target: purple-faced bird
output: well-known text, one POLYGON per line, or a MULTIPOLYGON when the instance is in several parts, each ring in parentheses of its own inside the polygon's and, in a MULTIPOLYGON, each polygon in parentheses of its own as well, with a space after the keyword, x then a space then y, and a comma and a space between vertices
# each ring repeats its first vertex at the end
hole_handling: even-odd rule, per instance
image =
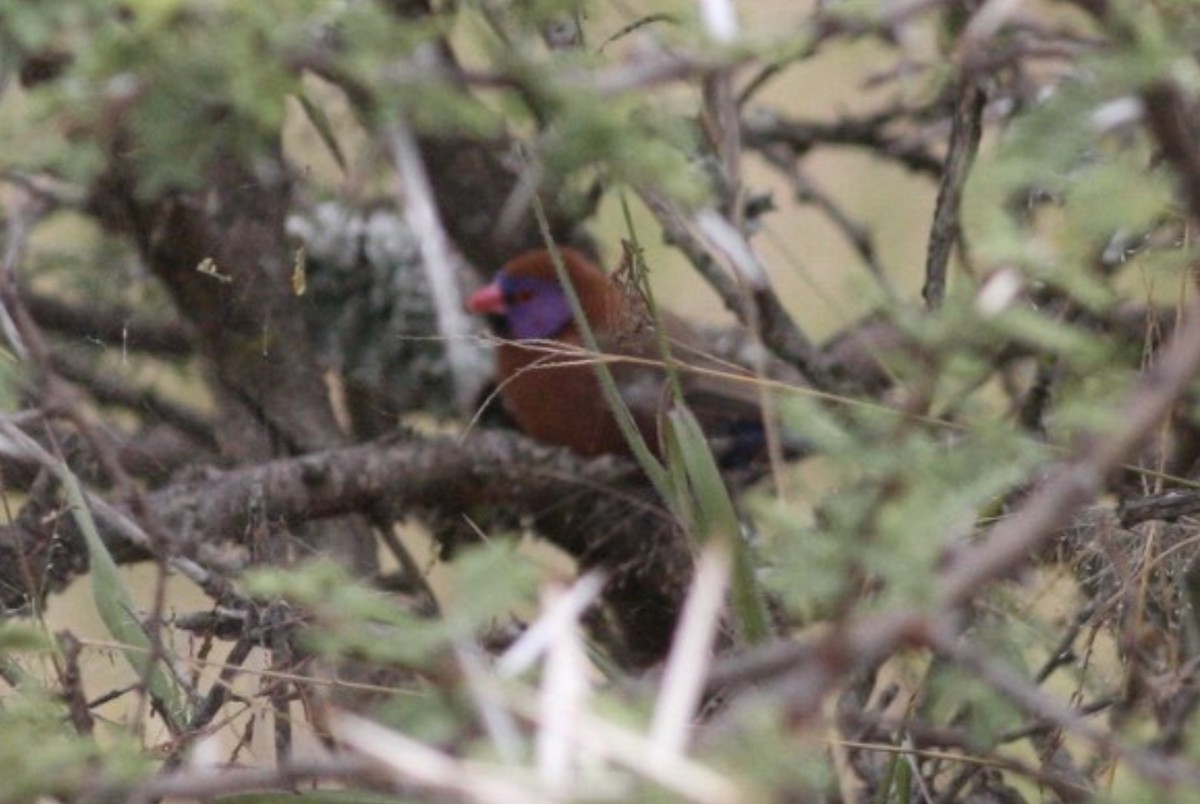
MULTIPOLYGON (((604 357, 588 353, 548 250, 526 251, 505 264, 490 284, 473 293, 466 303, 471 312, 492 316, 503 339, 497 349, 497 380, 504 407, 523 433, 543 442, 567 447, 582 455, 627 454, 631 451, 605 398, 592 363, 601 358, 607 362, 622 399, 651 450, 661 455, 660 422, 672 399, 654 322, 642 295, 615 282, 580 251, 560 247, 559 254, 604 357)), ((678 371, 683 397, 710 438, 726 443, 723 462, 736 453, 736 463, 765 446, 758 391, 749 372, 708 355, 695 332, 678 317, 664 312, 659 317, 678 371)))

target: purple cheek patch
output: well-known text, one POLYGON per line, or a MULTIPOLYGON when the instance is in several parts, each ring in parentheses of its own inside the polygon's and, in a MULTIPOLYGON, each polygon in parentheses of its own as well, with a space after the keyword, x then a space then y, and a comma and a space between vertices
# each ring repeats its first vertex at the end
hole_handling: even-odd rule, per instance
POLYGON ((573 316, 566 298, 557 288, 555 292, 536 296, 532 299, 511 308, 508 315, 508 319, 512 335, 518 339, 549 339, 557 335, 572 322, 573 316))
POLYGON ((511 335, 517 339, 547 339, 555 337, 572 322, 573 317, 568 300, 557 283, 539 279, 522 277, 514 278, 506 277, 501 280, 501 285, 509 304, 507 319, 511 335))

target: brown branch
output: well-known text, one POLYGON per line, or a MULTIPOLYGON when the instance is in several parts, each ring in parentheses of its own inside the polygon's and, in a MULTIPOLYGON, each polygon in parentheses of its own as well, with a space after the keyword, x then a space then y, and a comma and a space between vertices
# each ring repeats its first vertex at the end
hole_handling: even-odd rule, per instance
POLYGON ((1152 520, 1172 522, 1185 517, 1190 517, 1200 514, 1200 492, 1192 490, 1180 490, 1176 489, 1161 494, 1149 495, 1137 498, 1126 498, 1121 500, 1118 512, 1121 526, 1127 528, 1152 520))
MULTIPOLYGON (((281 167, 277 172, 261 169, 270 159, 281 160, 277 147, 263 150, 262 163, 252 167, 226 151, 212 157, 205 171, 205 187, 192 193, 166 191, 149 198, 143 190, 136 162, 129 157, 128 135, 116 136, 108 165, 92 185, 87 210, 111 231, 131 237, 147 266, 161 280, 177 308, 194 329, 197 350, 205 359, 216 409, 213 422, 223 456, 247 463, 334 446, 344 442, 291 283, 291 264, 284 226, 291 190, 281 167)), ((375 545, 365 521, 356 519, 290 534, 309 548, 328 552, 367 575, 375 572, 375 545)), ((285 541, 276 538, 282 554, 285 541)))
POLYGON ((1146 123, 1162 151, 1163 156, 1174 169, 1193 224, 1200 223, 1200 158, 1195 149, 1196 133, 1191 106, 1173 83, 1159 82, 1147 87, 1142 93, 1146 123))
MULTIPOLYGON (((791 708, 799 714, 815 712, 830 689, 855 668, 865 666, 907 645, 936 645, 944 651, 954 651, 949 629, 952 613, 1027 561, 1079 508, 1102 492, 1108 479, 1157 428, 1200 370, 1200 306, 1193 301, 1187 308, 1179 329, 1136 383, 1113 421, 1117 423, 1109 435, 1087 440, 1036 489, 1014 515, 991 529, 980 545, 963 551, 943 569, 936 602, 928 612, 901 612, 844 623, 837 631, 798 643, 780 643, 740 656, 721 666, 709 680, 714 689, 726 683, 754 683, 773 678, 786 688, 791 708)), ((1190 137, 1174 140, 1175 133, 1166 130, 1162 144, 1169 159, 1181 169, 1193 220, 1200 220, 1200 166, 1192 155, 1174 151, 1174 145, 1192 141, 1190 137)), ((1195 769, 1124 747, 1119 751, 1142 773, 1159 780, 1196 782, 1195 769)), ((1083 733, 1111 746, 1115 743, 1085 727, 1083 733)), ((1169 93, 1157 96, 1157 102, 1177 103, 1169 93)), ((1072 716, 1059 722, 1076 726, 1072 716)), ((1165 117, 1166 121, 1182 119, 1173 113, 1165 117)), ((1034 695, 1039 706, 1044 696, 1034 695)), ((1007 691, 1012 685, 1000 680, 1007 691)))
POLYGON ((186 327, 180 323, 152 318, 120 306, 104 307, 93 303, 75 305, 52 296, 21 288, 21 297, 33 320, 45 330, 68 339, 92 341, 170 358, 185 357, 193 353, 191 337, 186 327))
POLYGON ((30 315, 19 290, 18 273, 34 224, 49 211, 44 202, 35 196, 14 192, 8 200, 8 218, 5 228, 5 244, 0 266, 0 314, 3 320, 5 334, 22 363, 31 371, 39 402, 44 408, 58 410, 70 420, 79 434, 90 446, 94 457, 110 480, 126 490, 133 489, 131 481, 121 464, 111 439, 92 424, 90 418, 84 415, 80 398, 75 388, 61 378, 51 364, 51 350, 42 332, 30 315))
POLYGON ((151 389, 127 385, 113 378, 111 374, 98 371, 84 361, 62 351, 49 354, 50 364, 58 374, 85 389, 99 403, 113 405, 120 405, 140 414, 145 414, 175 427, 208 449, 216 449, 216 443, 211 422, 199 412, 182 404, 166 399, 151 389))
POLYGON ((968 668, 1042 722, 1064 729, 1123 759, 1139 773, 1159 783, 1190 785, 1200 784, 1200 772, 1192 762, 1165 757, 1119 739, 1116 735, 1084 721, 1085 710, 1069 708, 1008 668, 960 644, 954 617, 907 611, 865 617, 834 630, 796 642, 780 642, 747 651, 718 663, 708 679, 710 692, 728 691, 728 687, 756 686, 761 693, 778 695, 793 717, 810 717, 819 711, 829 690, 843 683, 855 669, 876 662, 904 648, 929 648, 949 656, 968 668))
MULTIPOLYGON (((662 227, 667 241, 681 250, 700 274, 716 292, 726 307, 748 326, 752 319, 747 310, 745 295, 734 279, 722 269, 702 238, 693 231, 684 214, 674 203, 657 191, 647 188, 639 188, 639 195, 662 227)), ((831 384, 811 340, 795 323, 769 287, 751 292, 750 300, 756 308, 759 335, 764 345, 780 358, 794 366, 815 386, 830 391, 831 384)))
POLYGON ((949 148, 942 173, 930 233, 926 264, 926 278, 922 293, 928 307, 932 309, 940 306, 945 293, 947 270, 951 251, 960 234, 959 213, 964 186, 980 142, 986 95, 977 80, 964 73, 961 77, 953 115, 949 148))
MULTIPOLYGON (((242 543, 255 521, 290 526, 381 508, 397 518, 422 511, 433 518, 461 522, 459 512, 490 505, 527 515, 542 536, 578 560, 582 568, 603 567, 611 580, 605 594, 624 631, 626 659, 635 667, 654 662, 665 653, 692 570, 689 544, 632 463, 610 458, 587 461, 565 451, 546 448, 509 432, 480 432, 460 441, 447 438, 401 440, 394 438, 235 469, 200 480, 179 483, 142 496, 141 509, 171 538, 164 548, 172 558, 191 557, 213 550, 221 543, 242 543)), ((29 593, 16 556, 35 557, 36 596, 59 589, 86 568, 86 552, 68 517, 39 518, 0 530, 0 585, 6 600, 18 600, 29 593)), ((103 531, 116 560, 128 562, 149 559, 148 545, 109 525, 103 531)), ((129 512, 96 510, 101 525, 129 512)))
POLYGON ((797 157, 802 157, 817 146, 844 146, 862 148, 901 165, 916 173, 939 177, 943 168, 943 162, 912 138, 886 133, 886 127, 901 116, 902 110, 891 109, 861 118, 846 118, 830 123, 792 120, 772 112, 759 112, 744 116, 742 124, 742 139, 748 147, 762 150, 772 147, 785 146, 797 157))

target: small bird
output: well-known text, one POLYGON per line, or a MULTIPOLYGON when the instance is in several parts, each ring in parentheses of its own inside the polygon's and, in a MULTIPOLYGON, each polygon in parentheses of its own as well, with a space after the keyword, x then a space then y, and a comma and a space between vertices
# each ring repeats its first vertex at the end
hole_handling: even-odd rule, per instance
MULTIPOLYGON (((537 440, 569 448, 582 455, 627 454, 631 451, 604 396, 593 366, 594 357, 583 351, 583 341, 549 251, 542 249, 523 253, 505 264, 490 284, 472 293, 466 304, 471 313, 491 315, 505 341, 497 348, 498 391, 508 413, 523 432, 537 440)), ((610 370, 622 398, 651 450, 660 455, 659 421, 671 398, 653 321, 643 297, 634 290, 622 287, 579 251, 565 247, 557 249, 602 353, 611 357, 610 370)), ((705 354, 696 335, 680 318, 663 312, 659 317, 671 345, 672 355, 682 364, 679 376, 684 398, 709 437, 729 442, 722 463, 735 453, 737 463, 765 446, 758 392, 752 383, 738 380, 732 375, 753 376, 705 354)))

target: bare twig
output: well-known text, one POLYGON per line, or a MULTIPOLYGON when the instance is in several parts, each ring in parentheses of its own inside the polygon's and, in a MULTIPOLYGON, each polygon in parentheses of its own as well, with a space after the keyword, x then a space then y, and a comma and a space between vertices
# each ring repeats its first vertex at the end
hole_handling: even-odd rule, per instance
POLYGON ((976 79, 964 73, 961 77, 953 116, 949 148, 941 178, 930 233, 926 264, 926 276, 922 294, 929 308, 939 308, 945 293, 947 268, 951 251, 959 236, 960 228, 959 213, 963 189, 982 136, 982 118, 986 95, 976 79))
MULTIPOLYGON (((664 195, 648 188, 638 188, 639 195, 663 228, 668 241, 684 252, 697 270, 715 290, 727 308, 744 322, 748 322, 745 297, 731 276, 726 274, 713 254, 710 246, 698 233, 686 214, 664 195)), ((778 356, 796 367, 818 388, 828 390, 832 385, 821 365, 813 344, 782 307, 774 293, 767 290, 752 293, 751 301, 757 305, 761 341, 778 356)), ((757 271, 750 270, 752 277, 757 271)))
POLYGON ((954 661, 1003 693, 1006 698, 1041 720, 1052 722, 1069 732, 1085 739, 1102 751, 1111 753, 1125 760, 1140 773, 1161 783, 1194 785, 1200 783, 1200 771, 1191 762, 1182 762, 1158 755, 1122 741, 1115 735, 1086 721, 1076 712, 1048 693, 1033 685, 1010 668, 968 647, 945 631, 930 631, 931 647, 951 657, 954 661))
POLYGON ((829 123, 792 120, 774 113, 758 112, 744 116, 742 124, 743 140, 748 147, 759 149, 781 146, 787 147, 797 156, 803 156, 816 147, 822 145, 835 145, 859 147, 898 163, 914 172, 937 177, 941 175, 943 163, 920 143, 902 135, 891 135, 886 132, 887 125, 911 112, 897 106, 862 118, 846 118, 829 123))

